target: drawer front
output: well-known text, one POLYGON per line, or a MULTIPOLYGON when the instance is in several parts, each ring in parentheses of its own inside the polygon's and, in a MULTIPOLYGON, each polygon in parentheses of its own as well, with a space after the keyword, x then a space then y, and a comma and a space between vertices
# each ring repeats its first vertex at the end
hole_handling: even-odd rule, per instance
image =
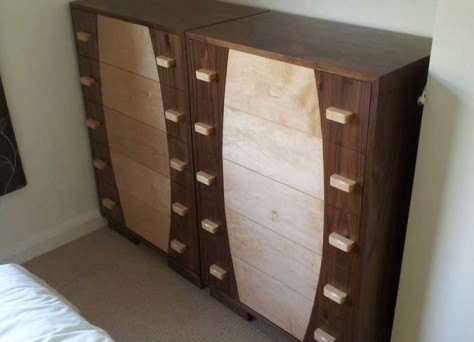
POLYGON ((175 138, 168 136, 169 157, 170 161, 170 172, 171 180, 181 185, 187 189, 191 190, 194 186, 193 172, 192 161, 192 156, 188 148, 188 144, 181 141, 175 138))
POLYGON ((195 121, 193 129, 194 139, 197 149, 203 153, 207 153, 212 154, 219 158, 222 154, 222 150, 218 134, 223 131, 222 130, 219 120, 219 116, 217 112, 217 107, 210 101, 202 99, 195 99, 195 115, 194 121, 195 121))
POLYGON ((347 212, 353 215, 360 216, 362 200, 364 170, 365 164, 365 156, 355 151, 349 150, 331 143, 325 142, 323 145, 325 160, 324 159, 325 189, 325 200, 327 204, 347 212))
POLYGON ((150 33, 156 60, 160 82, 183 91, 187 91, 186 64, 186 60, 183 51, 183 42, 180 36, 163 32, 158 30, 150 29, 150 33))
POLYGON ((97 178, 106 182, 116 187, 115 181, 110 154, 108 147, 106 147, 96 142, 92 141, 92 146, 93 164, 95 172, 97 178))
POLYGON ((110 184, 100 180, 98 181, 99 189, 99 193, 100 207, 102 215, 116 223, 124 224, 124 218, 118 193, 116 187, 110 184), (111 202, 106 200, 112 200, 114 204, 113 208, 110 205, 111 202))
POLYGON ((199 274, 200 270, 199 259, 199 248, 198 235, 196 225, 196 214, 195 201, 192 192, 181 186, 173 182, 171 183, 171 201, 172 205, 171 222, 170 241, 175 240, 186 246, 185 250, 181 253, 179 253, 172 248, 168 248, 169 256, 193 272, 199 274))
POLYGON ((342 146, 346 148, 364 153, 366 148, 371 94, 371 87, 370 83, 347 78, 322 72, 315 71, 318 88, 320 110, 322 121, 323 138, 327 141, 342 146))
POLYGON ((163 85, 161 85, 161 89, 165 114, 166 120, 166 128, 167 134, 186 142, 190 140, 190 119, 188 102, 186 93, 171 87, 163 85), (166 116, 166 115, 170 111, 176 115, 172 117, 166 116))
POLYGON ((94 14, 85 12, 78 10, 73 9, 71 12, 77 51, 79 55, 93 59, 98 61, 98 50, 97 27, 97 16, 94 14))
POLYGON ((102 105, 101 84, 100 79, 100 75, 99 62, 80 56, 79 61, 80 79, 82 87, 83 94, 85 99, 89 100, 102 105))
POLYGON ((194 176, 196 182, 197 190, 202 200, 205 199, 212 201, 222 201, 223 182, 222 177, 219 172, 222 168, 218 159, 213 155, 201 152, 198 156, 197 164, 195 168, 196 172, 194 176))
POLYGON ((86 123, 88 128, 89 134, 90 139, 99 143, 104 146, 108 146, 107 132, 104 114, 103 107, 92 102, 85 100, 86 119, 86 123), (92 122, 96 125, 89 125, 87 120, 92 118, 92 122))

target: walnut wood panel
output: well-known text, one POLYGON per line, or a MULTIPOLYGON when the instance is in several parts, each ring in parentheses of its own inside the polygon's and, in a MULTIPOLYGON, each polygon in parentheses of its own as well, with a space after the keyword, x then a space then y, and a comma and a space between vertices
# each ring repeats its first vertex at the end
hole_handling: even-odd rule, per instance
POLYGON ((119 189, 120 198, 125 220, 127 227, 162 250, 166 252, 168 251, 168 247, 170 231, 170 212, 159 211, 148 205, 138 200, 131 196, 126 192, 119 189))
POLYGON ((91 142, 92 150, 93 161, 99 160, 104 162, 106 166, 102 169, 95 168, 95 173, 97 178, 107 182, 115 187, 115 181, 110 154, 108 147, 102 145, 93 141, 91 142))
POLYGON ((82 11, 76 10, 71 10, 71 15, 72 19, 76 45, 76 50, 79 55, 93 59, 98 61, 98 52, 97 29, 97 16, 94 14, 82 11), (80 32, 88 33, 91 35, 89 41, 78 41, 76 35, 76 34, 80 32))
POLYGON ((190 130, 191 128, 189 110, 189 103, 187 97, 187 93, 171 87, 165 85, 161 85, 161 88, 163 103, 164 110, 174 110, 182 114, 183 114, 183 119, 178 122, 174 122, 170 120, 166 120, 166 128, 167 134, 186 142, 191 140, 190 135, 191 134, 190 130))
POLYGON ((116 151, 138 162, 167 177, 170 176, 167 138, 166 133, 138 121, 108 108, 104 108, 104 112, 105 116, 108 134, 109 146, 116 151))
POLYGON ((219 135, 222 131, 222 127, 220 117, 218 111, 219 108, 215 104, 208 100, 197 98, 194 103, 194 123, 203 123, 214 128, 214 132, 209 135, 203 135, 196 132, 194 134, 194 141, 200 151, 204 151, 217 157, 221 157, 222 147, 222 143, 219 135))
POLYGON ((99 15, 97 16, 98 36, 98 41, 100 61, 136 74, 159 81, 152 44, 148 27, 116 19, 99 15))
POLYGON ((98 182, 99 202, 100 210, 103 216, 115 223, 122 224, 124 223, 124 218, 122 209, 120 204, 121 204, 118 192, 116 187, 110 184, 100 180, 98 182), (108 209, 103 206, 101 202, 104 198, 108 198, 115 202, 116 206, 112 209, 108 209))
POLYGON ((155 57, 160 56, 164 56, 173 59, 174 64, 170 68, 166 68, 158 66, 158 72, 160 81, 164 84, 184 91, 188 91, 187 78, 186 58, 184 54, 184 44, 183 39, 181 36, 161 31, 150 29, 150 33, 152 41, 155 57))
POLYGON ((239 285, 239 295, 242 302, 270 321, 297 338, 302 340, 305 334, 313 305, 312 301, 309 300, 277 281, 245 263, 233 256, 233 260, 237 282, 239 285))
POLYGON ((231 50, 229 54, 226 81, 226 88, 225 105, 276 123, 316 136, 321 138, 321 125, 315 79, 313 70, 306 68, 266 58, 231 50))
POLYGON ((193 163, 191 151, 188 144, 170 136, 168 136, 168 140, 169 158, 170 160, 174 158, 178 159, 186 164, 183 170, 179 171, 172 168, 170 168, 170 176, 172 180, 177 183, 190 190, 194 190, 194 176, 193 163))
POLYGON ((83 95, 85 99, 90 100, 96 103, 100 104, 102 103, 101 84, 101 80, 98 62, 84 57, 79 56, 78 60, 79 64, 80 77, 88 77, 94 80, 94 82, 91 86, 82 85, 82 89, 83 95))
POLYGON ((223 157, 240 165, 320 199, 324 199, 323 178, 323 172, 322 139, 282 126, 229 107, 225 107, 224 116, 223 157))
POLYGON ((359 81, 315 70, 315 73, 318 84, 318 91, 320 98, 320 112, 322 113, 323 135, 325 140, 342 146, 346 148, 358 151, 364 153, 366 148, 367 140, 367 130, 369 118, 371 83, 359 81), (328 107, 334 107, 354 113, 347 124, 343 124, 326 119, 326 111, 328 107))
POLYGON ((89 128, 88 130, 90 139, 99 143, 104 146, 108 146, 108 140, 105 120, 103 108, 102 106, 98 105, 91 101, 85 100, 85 104, 86 118, 91 118, 98 121, 100 123, 98 127, 94 129, 89 128))
POLYGON ((161 91, 159 82, 101 63, 100 70, 102 81, 102 90, 104 105, 121 113, 156 128, 166 132, 163 105, 161 91))
MULTIPOLYGON (((237 258, 249 265, 262 272, 303 296, 312 302, 315 297, 321 263, 321 255, 314 252, 294 242, 275 233, 267 228, 231 209, 226 207, 226 215, 230 244, 233 258, 237 258)), ((242 285, 238 283, 239 288, 242 285)))
POLYGON ((229 161, 223 160, 225 203, 226 207, 236 211, 291 241, 295 242, 318 254, 322 255, 324 211, 324 202, 320 200, 263 176, 229 161))

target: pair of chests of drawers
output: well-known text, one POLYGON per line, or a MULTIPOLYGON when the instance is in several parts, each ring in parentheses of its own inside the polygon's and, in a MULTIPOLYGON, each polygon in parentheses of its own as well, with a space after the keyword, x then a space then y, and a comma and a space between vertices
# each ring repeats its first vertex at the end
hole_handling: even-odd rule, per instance
POLYGON ((128 228, 166 252, 174 259, 199 277, 198 237, 195 227, 196 216, 191 135, 189 128, 189 105, 183 39, 178 36, 117 19, 76 10, 72 10, 82 87, 96 173, 104 215, 115 221, 120 221, 128 228))

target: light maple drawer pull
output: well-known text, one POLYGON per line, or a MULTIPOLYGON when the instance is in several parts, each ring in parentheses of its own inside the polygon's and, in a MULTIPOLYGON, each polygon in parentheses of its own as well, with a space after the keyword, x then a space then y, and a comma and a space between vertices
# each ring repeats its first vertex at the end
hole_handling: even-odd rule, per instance
POLYGON ((314 335, 314 340, 318 342, 336 342, 336 338, 330 335, 321 329, 319 328, 315 330, 314 335))
POLYGON ((176 158, 174 158, 170 160, 170 167, 175 170, 181 172, 186 169, 187 163, 183 161, 176 158))
POLYGON ((92 34, 87 32, 81 31, 76 33, 76 39, 81 42, 87 42, 91 40, 92 38, 92 34))
POLYGON ((185 216, 187 213, 189 209, 189 208, 182 204, 178 202, 176 202, 172 204, 172 211, 177 214, 181 216, 185 216))
POLYGON ((206 82, 212 82, 216 80, 217 78, 217 72, 212 70, 204 69, 199 69, 197 70, 196 71, 196 78, 199 80, 206 82))
POLYGON ((178 253, 178 254, 182 254, 186 249, 186 245, 177 240, 172 240, 170 243, 170 245, 171 249, 178 253))
POLYGON ((107 165, 108 164, 104 161, 100 159, 94 159, 93 162, 94 169, 95 168, 99 170, 103 170, 106 169, 107 165))
POLYGON ((220 267, 214 264, 210 266, 210 274, 216 278, 220 280, 224 280, 227 274, 227 271, 226 271, 220 267))
POLYGON ((94 130, 100 127, 100 121, 91 118, 87 118, 89 119, 86 119, 86 126, 91 129, 95 129, 94 130))
POLYGON ((109 198, 103 198, 102 201, 102 206, 109 210, 113 210, 116 206, 116 202, 109 198))
POLYGON ((165 68, 170 68, 174 66, 175 64, 175 60, 172 58, 164 56, 157 56, 156 58, 156 62, 158 66, 165 68))
POLYGON ((350 252, 352 249, 354 245, 354 241, 351 240, 337 233, 334 232, 329 235, 329 244, 334 247, 339 249, 345 252, 350 252))
POLYGON ((171 109, 165 111, 165 118, 170 121, 177 123, 178 123, 184 119, 184 114, 175 110, 171 109))
POLYGON ((208 136, 214 133, 215 130, 214 127, 201 122, 197 122, 194 127, 196 132, 203 135, 208 136))
POLYGON ((324 296, 335 302, 339 304, 343 304, 347 299, 348 295, 344 292, 329 284, 327 284, 324 288, 324 296))
POLYGON ((95 84, 95 80, 92 78, 88 76, 83 76, 79 78, 81 79, 80 80, 81 84, 87 87, 90 87, 94 85, 95 84))
POLYGON ((337 174, 334 174, 330 176, 330 186, 345 192, 350 193, 354 191, 357 185, 357 182, 348 178, 345 177, 337 174))
POLYGON ((201 223, 201 227, 205 230, 212 234, 214 234, 218 232, 220 228, 220 226, 216 223, 208 219, 204 219, 201 223))
POLYGON ((326 110, 326 117, 327 119, 338 123, 345 124, 349 123, 352 118, 356 115, 352 112, 344 110, 334 107, 328 107, 326 110))
POLYGON ((215 181, 215 176, 214 176, 202 171, 199 171, 196 175, 196 177, 197 181, 203 184, 208 186, 212 185, 215 181))

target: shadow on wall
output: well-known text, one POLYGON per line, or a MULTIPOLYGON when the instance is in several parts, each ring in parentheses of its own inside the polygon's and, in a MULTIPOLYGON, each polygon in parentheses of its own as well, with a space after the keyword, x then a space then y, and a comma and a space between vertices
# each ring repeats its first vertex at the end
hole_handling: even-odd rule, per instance
POLYGON ((434 76, 430 75, 428 80, 427 95, 427 102, 424 109, 413 192, 402 269, 394 326, 392 337, 392 342, 410 342, 421 341, 422 317, 426 317, 428 291, 431 282, 435 250, 441 236, 441 215, 445 197, 445 189, 450 163, 450 152, 452 148, 453 134, 456 121, 456 113, 459 106, 459 99, 454 92, 434 76))

